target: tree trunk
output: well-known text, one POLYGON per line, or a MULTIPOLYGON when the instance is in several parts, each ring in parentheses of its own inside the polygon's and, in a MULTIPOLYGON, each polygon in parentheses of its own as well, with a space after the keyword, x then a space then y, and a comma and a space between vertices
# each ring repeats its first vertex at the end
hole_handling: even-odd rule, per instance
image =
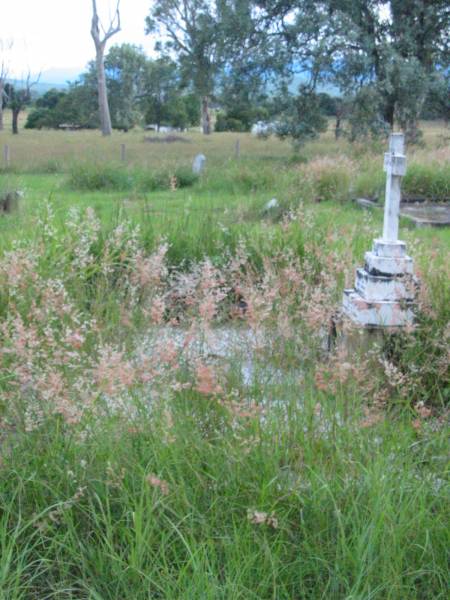
POLYGON ((203 96, 201 103, 201 114, 202 128, 203 134, 208 135, 211 133, 211 120, 209 110, 209 100, 208 96, 203 96))
POLYGON ((104 49, 101 47, 96 47, 96 63, 98 86, 98 92, 99 112, 102 135, 107 136, 111 135, 112 131, 111 120, 107 94, 106 78, 104 66, 104 49))
POLYGON ((12 112, 12 132, 13 134, 17 134, 19 133, 18 124, 18 119, 20 111, 19 109, 13 109, 12 112))
POLYGON ((335 128, 335 139, 338 140, 341 136, 341 119, 340 115, 336 115, 335 128))
POLYGON ((384 111, 384 116, 385 122, 387 122, 392 132, 394 128, 395 116, 395 99, 393 98, 388 98, 386 101, 386 105, 384 111))
POLYGON ((0 79, 0 131, 4 131, 3 112, 3 101, 4 85, 4 81, 0 79))

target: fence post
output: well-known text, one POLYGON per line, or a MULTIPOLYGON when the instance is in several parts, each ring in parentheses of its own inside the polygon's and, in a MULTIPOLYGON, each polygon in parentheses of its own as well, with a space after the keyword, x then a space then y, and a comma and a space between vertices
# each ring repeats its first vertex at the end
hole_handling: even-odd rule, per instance
POLYGON ((4 162, 6 167, 8 168, 10 165, 10 149, 8 145, 6 143, 4 146, 3 156, 4 154, 4 162))
POLYGON ((126 146, 125 144, 121 144, 120 151, 120 157, 122 162, 125 162, 126 156, 126 146))
POLYGON ((240 158, 240 140, 239 137, 236 141, 235 146, 235 158, 238 159, 240 158))

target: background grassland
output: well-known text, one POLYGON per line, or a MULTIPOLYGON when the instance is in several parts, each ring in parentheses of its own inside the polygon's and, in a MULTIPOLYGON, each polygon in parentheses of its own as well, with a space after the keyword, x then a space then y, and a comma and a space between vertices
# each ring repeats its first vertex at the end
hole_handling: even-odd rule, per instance
MULTIPOLYGON (((390 380, 381 377, 379 363, 365 380, 341 375, 369 359, 364 353, 349 360, 324 353, 319 328, 306 329, 296 302, 287 307, 292 338, 275 328, 273 337, 257 356, 251 376, 244 376, 248 359, 244 349, 227 359, 224 398, 239 397, 265 409, 263 416, 233 418, 224 404, 194 388, 165 389, 156 403, 132 387, 127 398, 134 415, 123 419, 114 414, 73 427, 56 415, 32 431, 7 418, 15 366, 3 352, 0 361, 0 600, 148 600, 152 599, 295 600, 431 600, 447 598, 449 533, 448 472, 448 390, 443 377, 450 302, 448 272, 450 239, 448 229, 415 229, 404 219, 400 227, 427 291, 427 312, 417 333, 394 341, 384 358, 398 365, 390 380), (375 394, 389 393, 386 408, 371 419, 375 394), (418 398, 425 401, 431 416, 421 419, 418 398), (319 385, 317 375, 325 370, 333 385, 319 385), (414 378, 407 394, 401 376, 414 378)), ((191 143, 147 144, 142 132, 116 134, 106 141, 96 132, 21 132, 19 137, 0 132, 0 145, 11 145, 12 168, 0 173, 1 188, 23 190, 18 213, 0 216, 1 282, 8 265, 8 251, 32 248, 36 253, 36 273, 44 284, 62 280, 78 319, 96 318, 96 334, 102 343, 115 344, 129 358, 142 336, 159 333, 140 315, 134 327, 124 324, 126 261, 119 258, 110 279, 97 278, 103 251, 118 225, 139 225, 139 240, 148 255, 167 239, 169 271, 189 273, 206 257, 224 273, 230 257, 245 245, 256 287, 270 294, 270 283, 260 288, 264 279, 298 262, 308 270, 299 293, 328 273, 333 310, 382 224, 382 211, 365 212, 348 201, 353 195, 383 195, 382 145, 356 146, 334 141, 330 132, 295 154, 289 144, 273 139, 261 141, 244 134, 185 135, 191 143), (95 261, 75 270, 77 242, 71 235, 69 214, 72 208, 93 208, 102 226, 91 250, 95 261), (208 157, 206 173, 184 186, 175 183, 200 151, 208 157), (45 235, 46 200, 55 214, 53 235, 45 235), (127 144, 127 165, 119 164, 120 143, 127 144), (241 140, 241 159, 233 157, 236 137, 241 140), (275 196, 280 206, 269 212, 264 206, 275 196), (98 185, 102 175, 108 174, 107 185, 98 185)), ((449 157, 440 125, 427 126, 425 148, 409 151, 411 194, 448 190, 449 157)), ((5 342, 7 325, 19 312, 26 327, 41 293, 31 280, 18 299, 5 283, 0 291, 1 342, 5 342)), ((45 371, 46 349, 51 330, 60 335, 57 321, 47 329, 37 320, 45 371)), ((91 340, 92 352, 86 357, 85 389, 92 387, 95 343, 91 340)), ((18 393, 30 398, 30 385, 18 393)), ((70 393, 84 392, 73 384, 70 393)))

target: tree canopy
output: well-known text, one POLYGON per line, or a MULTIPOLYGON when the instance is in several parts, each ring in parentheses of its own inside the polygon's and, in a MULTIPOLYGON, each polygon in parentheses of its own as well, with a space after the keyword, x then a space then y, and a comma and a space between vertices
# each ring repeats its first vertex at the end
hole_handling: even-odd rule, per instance
MULTIPOLYGON (((155 38, 156 58, 148 58, 141 48, 128 44, 112 47, 104 58, 105 76, 113 127, 126 130, 137 124, 166 125, 183 128, 201 122, 204 134, 212 131, 211 106, 217 108, 216 130, 247 130, 259 119, 270 121, 280 136, 291 137, 300 143, 319 134, 326 125, 325 116, 336 115, 336 134, 347 134, 350 139, 383 134, 396 125, 406 132, 411 142, 420 139, 417 125, 420 115, 449 119, 450 77, 450 5, 444 0, 245 0, 154 0, 145 21, 146 32, 155 38)), ((98 127, 99 121, 92 98, 97 87, 98 67, 93 61, 85 73, 64 94, 53 92, 39 103, 29 117, 28 126, 54 127, 64 121, 84 127, 98 127)))

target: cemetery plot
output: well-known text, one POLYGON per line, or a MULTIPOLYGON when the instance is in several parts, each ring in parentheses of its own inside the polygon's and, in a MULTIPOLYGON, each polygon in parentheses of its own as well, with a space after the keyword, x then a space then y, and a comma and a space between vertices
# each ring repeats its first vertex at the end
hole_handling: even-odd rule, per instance
MULTIPOLYGON (((448 454, 447 416, 448 229, 407 229, 400 220, 399 239, 383 239, 383 213, 357 210, 350 201, 350 186, 375 166, 383 174, 381 151, 354 160, 352 146, 326 138, 305 147, 302 161, 278 140, 261 141, 240 134, 240 157, 236 152, 236 133, 206 142, 191 134, 191 144, 145 144, 132 134, 94 144, 88 133, 59 133, 65 136, 59 163, 49 168, 49 147, 27 164, 26 145, 12 145, 10 168, 1 175, 8 189, 23 191, 17 210, 0 215, 0 499, 0 544, 0 588, 13 600, 25 598, 94 593, 100 598, 201 597, 295 598, 301 588, 313 598, 327 597, 335 584, 337 595, 365 597, 380 589, 383 598, 414 597, 418 584, 431 597, 445 594, 447 491, 443 465, 448 454), (414 321, 393 334, 381 328, 371 350, 335 344, 342 294, 358 266, 354 307, 358 317, 368 304, 413 302, 414 321), (199 176, 192 174, 193 159, 201 153, 208 163, 199 176), (68 150, 72 152, 96 157, 73 166, 68 150), (409 288, 406 281, 420 271, 420 289, 409 288), (370 562, 360 546, 374 550, 370 562)), ((408 166, 403 183, 417 158, 408 149, 408 166)), ((399 177, 396 164, 387 163, 393 177, 399 177)), ((42 132, 53 149, 53 133, 42 132)), ((34 132, 23 136, 33 146, 34 132)), ((386 174, 375 178, 384 188, 386 174)))

